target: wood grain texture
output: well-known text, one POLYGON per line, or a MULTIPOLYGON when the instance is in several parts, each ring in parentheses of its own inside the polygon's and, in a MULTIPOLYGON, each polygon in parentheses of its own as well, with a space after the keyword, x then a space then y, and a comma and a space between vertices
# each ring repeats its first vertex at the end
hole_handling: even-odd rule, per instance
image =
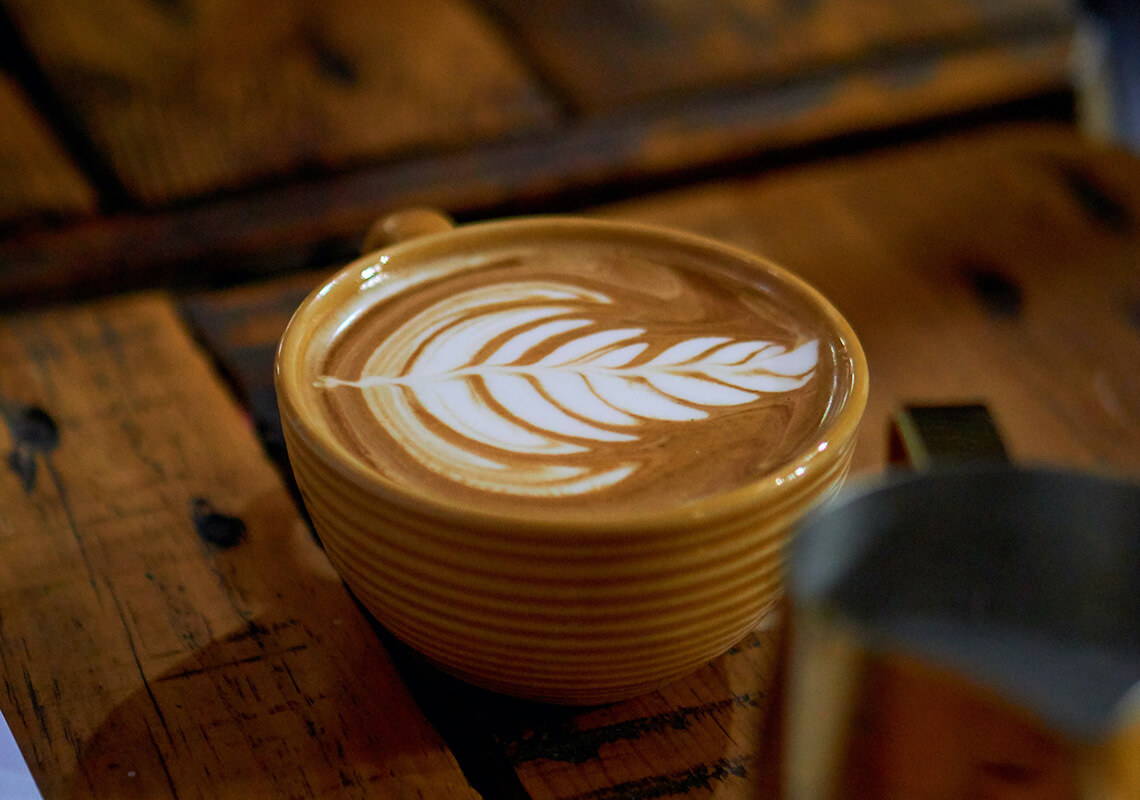
POLYGON ((0 387, 7 430, 3 449, 12 452, 0 474, 0 704, 46 798, 237 798, 324 797, 475 798, 448 750, 409 698, 386 655, 306 528, 243 418, 163 297, 151 295, 0 320, 0 387), (222 548, 204 540, 206 524, 237 525, 238 543, 222 548))
POLYGON ((1067 0, 878 0, 803 2, 759 0, 634 0, 557 3, 480 0, 337 0, 333 4, 123 0, 108 3, 10 0, 5 5, 58 98, 60 110, 82 130, 116 194, 129 194, 116 215, 67 226, 27 226, 0 241, 0 300, 65 300, 122 286, 154 286, 163 281, 221 283, 322 263, 384 210, 426 202, 466 216, 634 185, 763 154, 968 113, 1069 90, 1072 23, 1067 0))
POLYGON ((734 800, 763 800, 774 797, 778 781, 778 748, 776 744, 780 694, 782 617, 780 612, 728 653, 684 679, 658 691, 623 703, 571 713, 538 708, 508 718, 510 725, 500 722, 494 735, 513 762, 523 785, 534 800, 649 800, 653 798, 730 798, 734 800))
POLYGON ((30 105, 27 98, 17 84, 6 72, 0 71, 0 156, 0 223, 13 223, 46 216, 64 218, 93 212, 96 204, 95 192, 55 139, 49 127, 30 105))
MULTIPOLYGON (((267 283, 256 283, 220 292, 196 292, 183 297, 180 304, 181 312, 205 348, 216 355, 240 403, 250 413, 259 439, 272 457, 283 467, 287 464, 284 437, 278 414, 274 374, 274 361, 278 341, 293 313, 307 295, 326 279, 332 271, 303 272, 267 283)), ((288 482, 293 481, 291 471, 287 468, 282 470, 288 482)))
POLYGON ((969 0, 825 0, 808 3, 794 0, 582 0, 572 3, 525 0, 485 0, 499 15, 552 85, 557 86, 580 111, 595 112, 682 92, 742 84, 779 85, 812 78, 822 72, 847 69, 867 62, 910 61, 920 64, 939 60, 945 51, 986 43, 1014 42, 1027 34, 1051 34, 1071 27, 1070 5, 1062 0, 1019 0, 994 4, 969 0))
MULTIPOLYGON (((981 400, 990 407, 1015 460, 1076 466, 1140 477, 1140 272, 1140 158, 1085 142, 1065 127, 1029 125, 981 131, 892 151, 722 181, 589 210, 594 215, 687 228, 768 256, 807 278, 832 299, 850 320, 868 352, 872 375, 870 402, 855 457, 859 478, 878 473, 887 461, 887 417, 900 403, 981 400)), ((779 666, 778 629, 756 632, 728 655, 658 693, 604 708, 572 710, 526 705, 453 687, 430 709, 434 719, 478 729, 506 755, 525 791, 533 798, 592 800, 675 797, 739 800, 775 796, 773 708, 779 666)), ((319 278, 316 274, 284 282, 194 296, 187 305, 219 359, 248 387, 265 386, 269 348, 303 290, 319 278)), ((409 676, 413 690, 440 696, 440 687, 409 676)))
POLYGON ((380 214, 410 205, 433 205, 459 215, 478 216, 500 208, 522 209, 634 188, 744 158, 784 151, 862 133, 869 138, 878 132, 1055 92, 1067 83, 1067 35, 1014 50, 1005 47, 983 48, 925 63, 871 64, 841 77, 826 75, 785 86, 709 93, 664 106, 641 107, 580 119, 554 132, 360 169, 345 175, 222 199, 174 212, 123 214, 59 229, 29 229, 0 242, 0 299, 42 301, 132 286, 153 286, 169 280, 221 285, 329 263, 334 256, 352 254, 368 226, 380 214))
POLYGON ((360 0, 216 3, 205 0, 88 2, 12 0, 5 5, 58 94, 114 168, 128 191, 142 201, 160 203, 310 170, 339 169, 409 151, 469 142, 549 124, 554 118, 552 107, 491 26, 463 0, 391 0, 378 4, 360 0))

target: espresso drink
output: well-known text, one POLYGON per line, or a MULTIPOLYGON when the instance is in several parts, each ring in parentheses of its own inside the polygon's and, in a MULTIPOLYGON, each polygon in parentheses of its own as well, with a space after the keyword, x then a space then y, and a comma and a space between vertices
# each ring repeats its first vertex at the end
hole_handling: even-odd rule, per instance
POLYGON ((479 685, 531 699, 591 704, 634 696, 689 672, 735 644, 762 619, 782 592, 784 543, 791 525, 803 512, 834 492, 847 471, 866 394, 865 360, 847 324, 818 293, 778 267, 713 242, 660 229, 549 217, 466 226, 401 242, 347 265, 300 306, 283 337, 277 360, 277 388, 289 458, 308 511, 332 563, 360 600, 391 632, 447 670, 479 685))
POLYGON ((807 446, 814 446, 837 380, 837 343, 817 313, 785 286, 774 292, 762 275, 673 249, 567 240, 558 247, 505 245, 490 251, 420 263, 406 273, 388 273, 356 295, 351 323, 339 330, 312 382, 337 438, 375 472, 408 491, 467 507, 570 511, 587 508, 591 514, 656 510, 733 490, 790 461, 807 446))

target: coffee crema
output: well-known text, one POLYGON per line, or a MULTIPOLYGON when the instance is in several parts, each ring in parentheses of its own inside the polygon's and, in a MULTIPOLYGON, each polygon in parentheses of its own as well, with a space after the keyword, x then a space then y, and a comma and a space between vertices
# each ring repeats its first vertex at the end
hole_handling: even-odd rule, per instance
POLYGON ((446 505, 538 514, 544 509, 638 512, 681 506, 741 488, 827 444, 819 438, 836 396, 851 379, 844 342, 799 287, 717 254, 638 241, 560 239, 555 242, 501 242, 471 255, 400 260, 383 255, 361 271, 359 287, 327 333, 327 345, 309 368, 309 385, 330 432, 362 465, 395 487, 446 505))

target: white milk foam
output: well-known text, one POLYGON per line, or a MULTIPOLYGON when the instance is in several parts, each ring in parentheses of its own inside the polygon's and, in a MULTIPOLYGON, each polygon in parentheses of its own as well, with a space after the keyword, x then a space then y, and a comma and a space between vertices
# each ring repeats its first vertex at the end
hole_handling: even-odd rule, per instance
POLYGON ((536 497, 581 495, 613 486, 638 470, 640 463, 622 450, 642 437, 647 425, 659 432, 662 425, 682 425, 707 418, 721 409, 749 405, 765 396, 800 389, 812 379, 819 358, 820 342, 813 338, 790 347, 770 341, 738 339, 711 331, 671 341, 646 328, 612 323, 613 301, 605 293, 572 284, 545 280, 500 281, 445 297, 407 320, 377 345, 358 378, 324 376, 317 384, 329 391, 362 391, 368 408, 385 431, 424 467, 441 476, 478 490, 536 497), (566 464, 559 458, 591 451, 605 446, 613 457, 594 465, 566 464))

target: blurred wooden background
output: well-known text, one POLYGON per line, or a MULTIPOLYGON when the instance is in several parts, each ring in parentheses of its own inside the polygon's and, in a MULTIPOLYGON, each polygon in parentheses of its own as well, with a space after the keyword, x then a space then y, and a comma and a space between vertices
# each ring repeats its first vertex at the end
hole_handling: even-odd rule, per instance
POLYGON ((511 702, 448 679, 369 623, 323 557, 290 493, 272 380, 275 346, 288 317, 330 266, 351 258, 374 217, 407 204, 434 204, 465 220, 517 213, 572 211, 688 229, 768 255, 819 287, 853 323, 874 375, 854 468, 865 476, 883 470, 888 413, 903 402, 986 401, 1015 459, 1140 476, 1140 158, 1087 135, 1117 136, 1126 34, 1112 19, 1140 19, 1136 0, 864 0, 216 0, 0 0, 0 307, 0 380, 0 437, 9 453, 0 488, 0 706, 45 797, 415 797, 511 800, 755 800, 775 797, 780 630, 767 626, 683 681, 620 705, 572 710, 511 702), (202 540, 202 503, 245 532, 239 544, 222 549, 202 540))
POLYGON ((352 253, 369 221, 387 209, 414 203, 432 203, 463 217, 587 206, 685 180, 727 174, 742 161, 760 168, 984 118, 1035 115, 1067 117, 1075 109, 1072 58, 1078 15, 1071 0, 376 0, 210 2, 193 0, 2 0, 0 21, 0 301, 10 306, 142 286, 218 286, 343 260, 352 253))

